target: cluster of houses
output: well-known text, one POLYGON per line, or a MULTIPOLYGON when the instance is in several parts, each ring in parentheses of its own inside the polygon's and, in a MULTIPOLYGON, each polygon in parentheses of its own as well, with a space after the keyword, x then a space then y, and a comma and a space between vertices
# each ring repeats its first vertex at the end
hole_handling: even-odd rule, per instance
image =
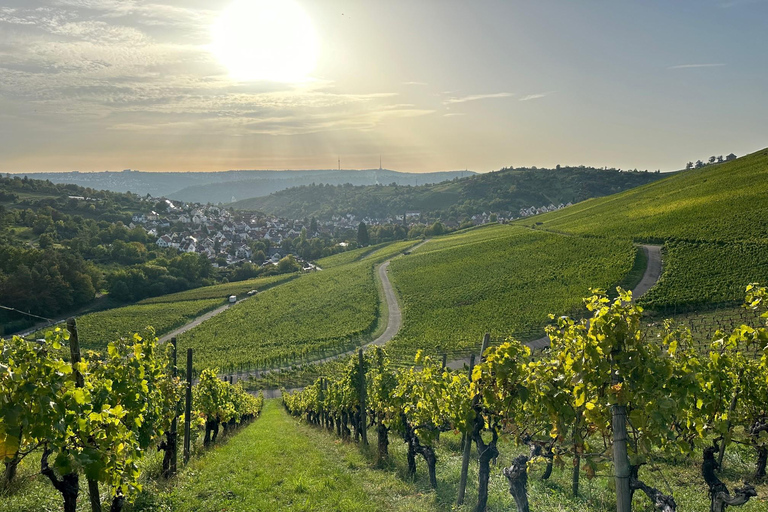
POLYGON ((521 208, 519 214, 520 212, 520 217, 527 217, 539 214, 558 210, 573 205, 569 202, 564 204, 562 203, 558 205, 551 204, 547 206, 537 207, 521 208))
MULTIPOLYGON (((264 264, 276 264, 282 257, 280 247, 284 239, 293 239, 299 237, 303 229, 310 228, 301 221, 290 221, 272 216, 268 217, 246 214, 235 216, 229 211, 220 207, 195 204, 170 208, 167 213, 160 214, 154 211, 146 214, 133 215, 131 227, 141 226, 151 235, 157 236, 156 245, 162 248, 174 248, 182 252, 203 254, 214 262, 214 266, 218 266, 222 258, 227 261, 227 265, 243 261, 249 261, 254 257, 249 241, 260 240, 268 241, 266 253, 267 259, 264 264)), ((308 238, 321 236, 319 232, 307 234, 308 238)))

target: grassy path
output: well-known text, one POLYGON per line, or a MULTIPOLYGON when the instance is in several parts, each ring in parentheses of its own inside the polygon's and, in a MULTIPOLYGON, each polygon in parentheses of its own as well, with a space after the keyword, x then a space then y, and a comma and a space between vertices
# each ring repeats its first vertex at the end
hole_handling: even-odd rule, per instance
MULTIPOLYGON (((219 447, 192 462, 179 476, 175 485, 157 497, 169 510, 202 512, 227 511, 268 511, 288 510, 295 511, 324 510, 331 511, 435 510, 428 496, 415 493, 412 487, 388 471, 374 470, 355 446, 335 442, 327 434, 297 422, 286 414, 279 400, 268 400, 261 418, 219 447)), ((132 510, 163 510, 159 503, 142 503, 140 499, 132 510)), ((150 488, 144 494, 154 494, 150 488)))

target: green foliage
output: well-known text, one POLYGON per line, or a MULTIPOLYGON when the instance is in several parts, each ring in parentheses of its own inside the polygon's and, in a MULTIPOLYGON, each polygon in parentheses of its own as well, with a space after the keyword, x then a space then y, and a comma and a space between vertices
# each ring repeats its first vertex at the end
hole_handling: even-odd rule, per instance
POLYGON ((138 461, 168 428, 175 412, 181 389, 179 380, 169 378, 167 350, 157 350, 157 338, 134 335, 130 341, 121 340, 109 344, 105 357, 89 351, 77 365, 58 358, 58 350, 67 337, 61 330, 49 334, 45 342, 30 342, 18 337, 2 341, 2 358, 0 362, 0 395, 5 403, 14 403, 13 407, 4 406, 0 418, 0 451, 7 462, 19 454, 25 455, 34 447, 45 444, 48 456, 54 456, 54 466, 60 474, 84 473, 88 478, 102 482, 129 495, 138 489, 138 461))
POLYGON ((359 246, 364 247, 368 245, 370 241, 366 224, 364 222, 360 222, 358 226, 357 235, 357 242, 359 246))
POLYGON ((704 306, 708 304, 729 303, 738 304, 742 297, 745 283, 759 281, 763 282, 768 281, 768 244, 764 241, 741 241, 724 243, 688 242, 670 242, 665 245, 665 263, 663 275, 656 286, 640 299, 640 303, 650 308, 666 310, 677 308, 681 309, 704 306))
POLYGON ((71 392, 72 382, 71 375, 73 367, 56 355, 68 337, 68 333, 56 329, 47 333, 44 341, 39 342, 27 341, 19 337, 14 337, 9 340, 2 339, 2 350, 0 354, 0 444, 0 459, 7 462, 15 458, 21 459, 47 440, 53 437, 56 426, 63 427, 61 409, 50 407, 49 404, 55 404, 59 397, 71 392))
POLYGON ((259 414, 263 405, 263 398, 261 394, 254 396, 246 392, 239 384, 233 385, 218 378, 216 369, 206 369, 201 372, 198 384, 193 387, 193 403, 194 413, 206 420, 212 420, 223 423, 230 422, 239 423, 243 417, 253 417, 259 414))
MULTIPOLYGON (((473 370, 469 397, 475 398, 474 407, 475 413, 481 417, 483 426, 498 435, 504 430, 514 429, 519 432, 519 426, 527 421, 523 407, 529 396, 527 382, 529 370, 526 363, 531 353, 530 349, 515 339, 511 339, 495 347, 490 347, 485 351, 483 359, 473 370)), ((471 428, 471 422, 466 426, 471 428)))

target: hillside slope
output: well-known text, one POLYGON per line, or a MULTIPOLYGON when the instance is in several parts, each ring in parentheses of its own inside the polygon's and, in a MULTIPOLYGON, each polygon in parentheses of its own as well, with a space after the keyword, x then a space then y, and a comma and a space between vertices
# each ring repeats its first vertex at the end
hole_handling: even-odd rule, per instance
POLYGON ((768 148, 730 162, 683 172, 660 181, 608 197, 590 200, 563 210, 520 221, 520 223, 541 229, 588 236, 614 237, 665 244, 665 269, 659 284, 641 301, 647 306, 668 310, 710 307, 716 304, 737 303, 743 300, 745 286, 751 282, 768 282, 768 148))
POLYGON ((588 200, 565 210, 538 216, 535 220, 543 223, 543 228, 581 234, 606 235, 625 233, 636 240, 659 241, 671 239, 698 240, 765 240, 768 236, 768 148, 727 163, 712 165, 675 174, 665 179, 612 196, 588 200))
POLYGON ((257 197, 232 203, 235 209, 261 211, 291 218, 316 217, 326 219, 334 215, 354 214, 359 217, 385 218, 400 215, 407 211, 418 211, 432 218, 439 213, 444 218, 460 219, 482 212, 511 212, 516 215, 521 208, 582 201, 592 197, 604 196, 661 179, 665 175, 645 172, 629 172, 579 167, 565 167, 558 169, 503 169, 499 171, 431 185, 409 186, 376 185, 360 187, 312 185, 292 188, 264 197, 257 197))

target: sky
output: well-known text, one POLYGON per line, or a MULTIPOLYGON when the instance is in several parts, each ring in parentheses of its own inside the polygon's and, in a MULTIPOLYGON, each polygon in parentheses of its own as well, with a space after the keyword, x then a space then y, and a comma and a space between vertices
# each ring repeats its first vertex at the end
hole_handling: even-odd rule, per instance
POLYGON ((260 10, 234 12, 240 23, 218 30, 232 1, 191 0, 0 0, 0 172, 138 170, 151 171, 212 171, 234 169, 328 169, 340 165, 347 169, 379 167, 408 172, 469 169, 481 173, 507 167, 582 165, 669 171, 680 169, 689 161, 733 152, 739 156, 768 146, 768 0, 641 0, 633 1, 561 0, 235 0, 241 2, 291 2, 304 16, 287 15, 272 24, 280 29, 256 47, 221 50, 220 37, 251 37, 241 27, 260 27, 260 10), (286 50, 293 47, 288 64, 311 53, 315 65, 300 79, 253 77, 254 73, 252 55, 286 50), (311 33, 313 43, 295 43, 311 33), (302 35, 291 35, 291 27, 301 27, 302 35))

